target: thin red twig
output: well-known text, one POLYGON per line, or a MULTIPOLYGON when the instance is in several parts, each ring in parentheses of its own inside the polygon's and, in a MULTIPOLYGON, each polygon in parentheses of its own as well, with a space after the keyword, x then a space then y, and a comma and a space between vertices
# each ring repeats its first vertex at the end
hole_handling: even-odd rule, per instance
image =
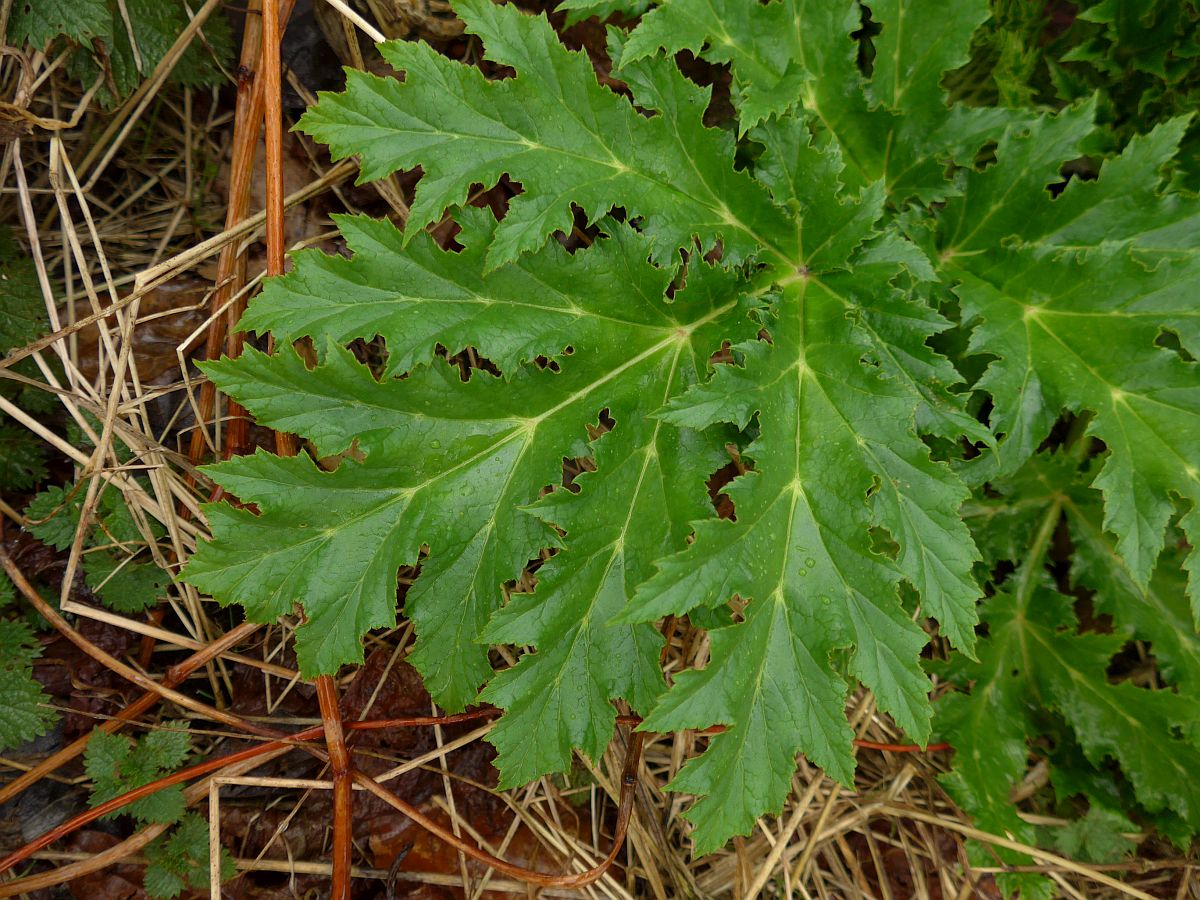
POLYGON ((262 70, 265 134, 265 196, 267 263, 267 276, 283 274, 285 249, 282 132, 282 72, 280 55, 281 31, 279 0, 263 0, 262 70))
MULTIPOLYGON (((230 160, 230 179, 225 227, 228 231, 247 217, 249 209, 254 166, 265 103, 264 80, 257 75, 262 51, 259 0, 251 0, 247 11, 238 78, 233 143, 230 160)), ((240 242, 232 241, 223 246, 218 260, 216 286, 210 308, 215 316, 240 289, 245 279, 244 258, 239 252, 240 242)), ((226 354, 233 359, 241 354, 242 335, 235 327, 244 309, 244 300, 230 306, 225 315, 214 319, 209 328, 206 341, 205 359, 213 359, 220 355, 222 344, 226 344, 226 354)), ((193 433, 189 447, 189 459, 194 465, 200 463, 207 445, 200 425, 211 417, 214 411, 216 390, 212 382, 206 381, 201 385, 197 405, 197 428, 193 433)), ((243 409, 231 400, 228 409, 229 422, 225 444, 226 449, 241 452, 247 436, 243 409)), ((295 0, 281 0, 277 18, 280 23, 285 23, 291 15, 295 0)))

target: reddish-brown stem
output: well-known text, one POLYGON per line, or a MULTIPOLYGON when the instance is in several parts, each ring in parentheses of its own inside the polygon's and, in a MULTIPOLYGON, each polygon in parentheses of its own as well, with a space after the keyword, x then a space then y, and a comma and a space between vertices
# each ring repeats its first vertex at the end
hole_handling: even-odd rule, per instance
POLYGON ((315 679, 333 782, 333 831, 331 900, 349 900, 352 854, 352 789, 353 785, 352 766, 344 735, 336 688, 332 676, 324 675, 315 679))
MULTIPOLYGON (((263 92, 255 74, 261 43, 260 0, 250 0, 244 20, 243 41, 239 63, 225 228, 230 229, 246 217, 249 209, 253 169, 262 114, 263 92)), ((214 317, 240 289, 243 278, 238 242, 231 241, 222 247, 218 260, 215 290, 211 300, 211 309, 214 317)), ((201 385, 198 401, 197 424, 189 445, 189 459, 194 466, 203 458, 206 444, 202 426, 213 414, 215 403, 215 385, 207 381, 201 385)), ((206 336, 205 359, 213 359, 220 355, 230 317, 228 313, 212 320, 206 336)))
MULTIPOLYGON (((285 189, 283 173, 282 72, 280 49, 282 34, 279 13, 279 0, 263 0, 263 25, 261 74, 264 102, 265 165, 265 200, 267 256, 266 275, 271 276, 283 275, 285 250, 285 189)), ((352 766, 343 731, 336 687, 331 676, 322 674, 315 681, 333 782, 333 843, 330 900, 349 900, 351 887, 352 845, 352 766)), ((276 453, 285 456, 296 455, 298 447, 293 435, 276 432, 276 453)))
POLYGON ((284 266, 285 239, 284 222, 284 198, 282 136, 282 76, 280 54, 281 31, 279 13, 279 0, 264 0, 263 11, 262 72, 264 107, 265 142, 267 275, 271 276, 282 274, 284 266))
MULTIPOLYGON (((156 640, 151 634, 143 634, 141 639, 138 656, 138 665, 144 669, 149 669, 156 640)), ((161 604, 150 609, 147 613, 147 617, 149 624, 160 627, 165 617, 165 609, 161 604)))
MULTIPOLYGON (((264 111, 264 80, 256 76, 262 45, 259 12, 260 0, 251 0, 247 14, 238 77, 233 144, 231 154, 229 191, 225 229, 232 229, 247 216, 250 203, 254 164, 264 111)), ((244 281, 244 259, 239 253, 239 242, 232 241, 223 246, 218 260, 216 286, 211 303, 213 314, 217 314, 240 289, 244 281)), ((228 332, 227 356, 236 357, 242 350, 242 337, 235 327, 244 309, 244 301, 232 305, 225 315, 213 320, 208 331, 204 358, 213 359, 218 356, 228 332)), ((206 381, 201 385, 197 413, 197 427, 192 436, 189 448, 189 460, 197 465, 204 456, 206 445, 202 425, 212 416, 215 404, 215 385, 206 381)), ((245 443, 244 411, 232 401, 229 406, 230 426, 227 430, 226 449, 242 450, 245 443)), ((279 3, 277 21, 283 24, 290 16, 295 0, 275 0, 279 3)))

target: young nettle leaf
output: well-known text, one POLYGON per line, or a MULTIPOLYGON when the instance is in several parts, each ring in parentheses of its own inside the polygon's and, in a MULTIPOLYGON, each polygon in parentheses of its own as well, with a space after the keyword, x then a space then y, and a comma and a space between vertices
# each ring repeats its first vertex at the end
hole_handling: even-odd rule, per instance
MULTIPOLYGON (((13 4, 7 31, 8 43, 18 46, 27 41, 38 51, 53 43, 56 50, 69 49, 66 69, 86 86, 102 78, 98 93, 101 103, 109 107, 133 92, 142 81, 149 78, 190 22, 192 12, 183 0, 18 0, 13 4)), ((188 45, 169 73, 173 83, 185 86, 206 86, 220 84, 224 77, 221 66, 232 58, 232 35, 224 17, 216 14, 207 20, 203 38, 188 45)))
MULTIPOLYGON (((55 717, 54 712, 46 706, 50 700, 32 674, 33 660, 41 654, 41 649, 29 624, 18 620, 0 619, 0 750, 14 748, 46 732, 55 717)), ((6 603, 4 596, 13 589, 7 577, 0 574, 0 608, 6 603)))
MULTIPOLYGON (((156 900, 172 900, 187 889, 200 890, 208 886, 210 877, 209 866, 210 853, 208 822, 196 813, 187 813, 171 833, 156 840, 146 849, 147 865, 144 878, 145 891, 156 900)), ((237 870, 232 858, 226 849, 222 846, 220 864, 222 880, 232 878, 237 870)))
POLYGON ((12 4, 11 18, 8 24, 7 38, 9 43, 18 45, 27 41, 40 50, 48 42, 61 35, 84 44, 96 37, 109 37, 111 27, 111 18, 105 0, 26 0, 12 4))
MULTIPOLYGON (((70 550, 79 524, 87 487, 82 484, 67 484, 52 487, 38 493, 25 509, 29 532, 43 542, 60 550, 70 550)), ((112 488, 102 491, 95 507, 95 530, 89 531, 88 545, 131 544, 143 543, 144 539, 120 493, 112 488)))
MULTIPOLYGON (((112 24, 112 42, 109 58, 118 99, 131 93, 142 81, 150 76, 158 64, 169 52, 182 31, 188 26, 191 16, 187 4, 174 0, 121 0, 125 10, 110 2, 110 9, 115 18, 112 24), (131 44, 131 37, 137 42, 136 53, 131 44), (128 17, 130 28, 124 26, 124 16, 128 17)), ((231 61, 233 48, 232 39, 225 17, 215 14, 205 22, 203 41, 197 41, 188 46, 170 74, 175 84, 192 87, 218 85, 224 80, 220 65, 231 61)))
POLYGON ((0 354, 6 353, 35 339, 50 328, 45 302, 40 291, 34 262, 17 243, 7 229, 0 229, 0 354))
MULTIPOLYGON (((100 732, 93 735, 87 746, 84 759, 86 771, 93 782, 91 804, 96 806, 138 787, 149 784, 182 764, 190 752, 190 739, 186 722, 165 722, 163 727, 150 732, 135 742, 125 736, 100 732)), ((127 812, 142 822, 174 823, 184 815, 186 808, 181 786, 173 785, 135 801, 109 817, 127 812)))
POLYGON ((1134 849, 1136 842, 1127 835, 1138 832, 1137 826, 1122 814, 1099 806, 1092 806, 1081 820, 1073 822, 1056 833, 1054 837, 1058 851, 1072 858, 1080 858, 1097 863, 1111 863, 1119 861, 1134 849))
POLYGON ((119 560, 107 552, 92 552, 83 556, 83 568, 87 584, 101 599, 105 605, 119 612, 136 612, 146 609, 165 596, 172 577, 152 561, 133 559, 119 560))
POLYGON ((22 427, 13 425, 0 424, 0 489, 9 490, 27 490, 45 478, 47 473, 44 449, 40 439, 22 427))

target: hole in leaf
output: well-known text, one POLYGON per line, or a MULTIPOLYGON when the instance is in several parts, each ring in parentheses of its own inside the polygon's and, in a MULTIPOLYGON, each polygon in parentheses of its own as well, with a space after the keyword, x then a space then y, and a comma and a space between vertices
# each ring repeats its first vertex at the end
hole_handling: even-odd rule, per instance
POLYGON ((1183 344, 1178 333, 1175 330, 1163 327, 1155 338, 1155 345, 1176 354, 1183 361, 1189 363, 1195 362, 1196 358, 1183 344))
POLYGON ((740 459, 735 459, 716 471, 709 479, 707 485, 710 501, 720 518, 736 521, 736 514, 734 504, 731 497, 722 490, 745 470, 745 466, 741 464, 740 459))
POLYGON ((898 543, 887 529, 875 526, 868 529, 871 542, 871 547, 874 552, 894 560, 899 556, 900 547, 898 543))
POLYGON ((467 347, 452 356, 443 346, 439 345, 435 350, 435 354, 441 356, 459 369, 460 377, 463 382, 469 381, 473 370, 483 371, 495 377, 501 377, 501 370, 492 362, 481 354, 473 347, 467 347))
POLYGON ((992 165, 996 162, 996 151, 999 144, 995 141, 987 141, 979 150, 976 154, 973 161, 973 168, 977 170, 982 170, 992 165))

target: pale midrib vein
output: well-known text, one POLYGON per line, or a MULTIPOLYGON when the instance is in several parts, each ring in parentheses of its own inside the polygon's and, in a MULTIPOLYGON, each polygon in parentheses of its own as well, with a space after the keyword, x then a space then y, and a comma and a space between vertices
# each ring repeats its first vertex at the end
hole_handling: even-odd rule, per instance
MULTIPOLYGON (((1110 392, 1118 391, 1123 395, 1133 396, 1153 405, 1160 406, 1178 413, 1195 416, 1197 412, 1187 407, 1173 404, 1149 394, 1138 391, 1128 391, 1109 382, 1073 347, 1060 338, 1055 332, 1048 328, 1035 317, 1034 320, 1044 333, 1079 362, 1096 381, 1108 388, 1110 392)), ((1155 434, 1163 445, 1168 447, 1178 456, 1177 451, 1161 438, 1151 423, 1147 420, 1129 403, 1123 404, 1150 432, 1155 434)), ((1115 398, 1109 405, 1115 415, 1117 411, 1117 402, 1115 398)), ((1032 349, 1033 343, 1027 329, 1027 343, 1032 349)), ((1187 460, 1179 457, 1186 465, 1187 460)))
MULTIPOLYGON (((1092 679, 1068 662, 1039 628, 1021 629, 1022 635, 1027 631, 1068 674, 1073 684, 1086 688, 1096 701, 1118 715, 1132 726, 1141 730, 1143 723, 1129 714, 1124 704, 1108 693, 1097 689, 1092 679)), ((1193 773, 1186 771, 1171 754, 1159 754, 1157 758, 1168 760, 1174 768, 1189 779, 1193 777, 1193 773)), ((1122 682, 1112 685, 1108 687, 1116 687, 1122 682)))
MULTIPOLYGON (((1182 310, 1156 310, 1129 312, 1129 307, 1160 291, 1177 286, 1175 282, 1156 288, 1148 294, 1135 295, 1108 309, 1095 311, 1062 309, 1047 304, 1025 304, 1009 290, 1009 282, 987 277, 983 274, 955 263, 938 267, 942 273, 952 278, 956 276, 965 284, 971 280, 990 289, 1005 300, 1029 309, 1036 309, 1039 316, 1059 316, 1109 318, 1136 318, 1158 316, 1165 318, 1183 318, 1200 317, 1200 309, 1182 310)), ((1094 286, 1094 281, 1078 278, 1075 284, 1055 296, 1051 302, 1063 302, 1069 298, 1082 292, 1091 300, 1089 292, 1094 286)), ((960 253, 955 256, 979 255, 989 251, 979 250, 966 253, 960 253)), ((1188 273, 1182 273, 1181 280, 1189 279, 1188 273)), ((1137 246, 1130 246, 1131 253, 1138 250, 1137 246)))
MULTIPOLYGON (((629 532, 637 502, 650 465, 652 453, 643 452, 643 460, 636 483, 630 493, 628 506, 623 524, 609 545, 596 552, 610 551, 599 581, 599 588, 587 604, 586 609, 572 635, 568 657, 572 656, 575 649, 587 631, 595 611, 596 596, 607 581, 624 544, 624 539, 629 532)), ((660 406, 665 406, 671 397, 674 379, 684 345, 677 341, 676 350, 668 369, 664 393, 660 406)), ((653 431, 644 446, 654 446, 663 423, 661 419, 654 419, 653 431)), ((562 669, 555 676, 556 683, 562 681, 562 669)))
MULTIPOLYGON (((795 453, 794 484, 803 485, 800 465, 803 455, 800 450, 801 444, 801 434, 804 418, 800 411, 803 405, 799 402, 803 392, 806 372, 810 371, 802 359, 789 368, 797 373, 797 409, 794 442, 795 453)), ((808 500, 807 491, 793 487, 785 546, 790 546, 796 511, 802 493, 805 498, 805 505, 813 522, 818 525, 817 533, 820 538, 826 532, 833 534, 833 530, 821 524, 808 500)), ((798 313, 797 346, 804 350, 806 338, 804 307, 805 297, 809 282, 800 282, 799 294, 797 301, 800 306, 798 313)), ((822 548, 850 597, 856 593, 842 567, 837 563, 835 555, 827 543, 822 539, 822 548)), ((816 376, 811 379, 816 383, 818 391, 829 401, 828 394, 816 376)), ((837 408, 830 404, 851 434, 856 434, 837 408)), ((790 559, 790 552, 781 553, 783 572, 790 559)), ((782 586, 785 577, 781 574, 779 581, 782 586)))
MULTIPOLYGON (((870 447, 871 442, 865 441, 859 446, 874 463, 875 471, 883 476, 887 490, 895 497, 905 519, 915 533, 920 531, 915 522, 909 509, 912 504, 908 497, 899 491, 886 476, 887 468, 870 447)), ((824 388, 819 379, 815 379, 830 408, 836 412, 846 431, 853 437, 859 436, 857 431, 834 401, 833 397, 824 388)), ((823 282, 819 282, 826 293, 849 308, 854 306, 839 293, 828 288, 823 282)), ((909 376, 897 362, 897 367, 922 395, 926 394, 922 386, 909 376)), ((923 545, 919 545, 917 549, 921 560, 928 560, 931 556, 923 545)), ((890 344, 879 339, 890 355, 890 344)), ((876 335, 873 329, 866 328, 870 334, 876 335)), ((940 563, 940 558, 933 554, 933 559, 940 563)), ((949 574, 948 568, 942 564, 941 568, 949 574)))
MULTIPOLYGON (((501 439, 448 469, 442 471, 418 484, 390 491, 393 496, 358 515, 339 523, 339 528, 358 522, 401 500, 407 500, 436 483, 474 464, 483 457, 494 453, 520 435, 527 435, 527 443, 532 443, 532 437, 538 426, 556 413, 589 395, 600 387, 674 343, 681 343, 673 335, 660 341, 552 407, 535 417, 514 420, 526 427, 515 427, 501 439)), ((688 329, 689 333, 732 309, 738 304, 734 301, 710 312, 690 325, 688 329)), ((289 545, 293 549, 312 541, 329 540, 333 537, 320 532, 305 540, 289 545)))
MULTIPOLYGON (((559 147, 522 140, 510 140, 489 136, 468 136, 473 140, 512 145, 521 148, 526 152, 538 151, 566 156, 592 165, 603 166, 612 170, 614 174, 598 181, 613 180, 626 173, 630 173, 707 210, 713 215, 713 220, 735 228, 783 260, 788 258, 786 251, 772 241, 760 236, 747 224, 735 218, 730 220, 728 208, 722 202, 712 203, 692 195, 671 183, 654 176, 640 167, 636 169, 624 165, 601 141, 600 146, 609 151, 611 159, 599 159, 559 147)), ((434 129, 416 130, 387 126, 386 130, 402 135, 434 135, 460 140, 460 135, 434 129)), ((699 171, 696 161, 691 154, 685 154, 691 167, 700 178, 703 185, 712 193, 711 186, 699 171)))
POLYGON ((672 320, 660 325, 609 316, 579 307, 556 307, 478 295, 462 298, 440 298, 398 294, 365 302, 327 302, 322 306, 320 319, 342 317, 342 310, 367 310, 378 305, 387 309, 398 304, 458 306, 478 306, 485 309, 493 305, 527 309, 543 313, 607 321, 620 325, 660 331, 676 329, 680 325, 672 320))

